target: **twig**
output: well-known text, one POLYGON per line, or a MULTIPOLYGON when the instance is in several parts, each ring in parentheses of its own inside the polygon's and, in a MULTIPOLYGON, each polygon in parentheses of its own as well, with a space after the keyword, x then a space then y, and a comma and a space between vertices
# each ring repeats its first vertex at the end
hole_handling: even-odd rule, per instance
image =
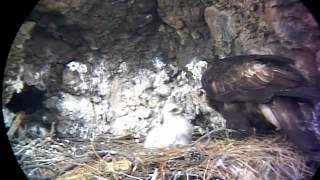
POLYGON ((156 180, 158 175, 158 170, 159 169, 155 168, 154 173, 153 172, 151 180, 156 180))
POLYGON ((122 172, 116 172, 118 173, 133 179, 142 180, 143 180, 143 179, 133 176, 127 174, 122 172))
POLYGON ((55 172, 53 173, 57 172, 50 167, 46 165, 27 165, 29 166, 25 166, 23 167, 27 169, 30 168, 44 168, 48 169, 53 172, 55 172))
POLYGON ((103 174, 100 170, 87 164, 74 162, 70 161, 69 162, 69 163, 80 166, 87 167, 95 171, 100 174, 103 174))
POLYGON ((52 122, 51 124, 50 133, 50 138, 53 138, 55 135, 55 126, 56 122, 52 122))
POLYGON ((97 175, 93 175, 93 177, 94 177, 100 180, 100 179, 103 180, 110 180, 108 179, 97 175))
POLYGON ((21 125, 25 119, 26 117, 26 113, 24 111, 20 111, 22 112, 19 112, 15 118, 15 119, 10 128, 7 132, 7 135, 10 141, 12 139, 14 135, 17 130, 21 125))
POLYGON ((93 143, 92 145, 92 149, 94 153, 96 156, 97 157, 101 160, 102 160, 102 158, 97 152, 95 149, 95 147, 93 143))
POLYGON ((206 167, 205 171, 204 172, 203 179, 206 180, 206 174, 208 170, 210 162, 210 159, 209 159, 207 164, 206 167))
POLYGON ((211 134, 224 130, 230 131, 234 131, 232 130, 231 130, 224 128, 216 128, 218 129, 214 129, 208 132, 204 135, 202 136, 192 143, 191 142, 191 146, 192 146, 200 142, 201 141, 206 138, 210 138, 211 134))
POLYGON ((279 166, 279 167, 283 173, 285 173, 287 177, 288 177, 292 180, 294 180, 298 178, 299 177, 295 177, 289 172, 281 166, 279 166))

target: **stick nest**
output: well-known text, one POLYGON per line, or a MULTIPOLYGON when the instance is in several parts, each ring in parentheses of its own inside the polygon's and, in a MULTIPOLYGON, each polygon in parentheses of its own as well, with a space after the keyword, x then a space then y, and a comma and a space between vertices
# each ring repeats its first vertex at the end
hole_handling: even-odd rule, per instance
MULTIPOLYGON (((198 179, 200 180, 211 179, 310 179, 314 174, 315 170, 309 163, 310 157, 301 153, 290 143, 285 138, 277 136, 270 135, 268 136, 252 137, 242 140, 233 140, 228 138, 211 140, 205 144, 200 142, 192 146, 168 148, 164 149, 144 149, 142 144, 129 139, 125 140, 115 140, 105 139, 93 141, 77 141, 69 139, 56 139, 48 138, 44 140, 37 139, 22 143, 13 143, 13 149, 23 170, 30 179, 56 179, 60 180, 73 179, 146 179, 154 180, 159 179, 198 179)), ((319 162, 316 158, 312 157, 312 160, 319 162)))

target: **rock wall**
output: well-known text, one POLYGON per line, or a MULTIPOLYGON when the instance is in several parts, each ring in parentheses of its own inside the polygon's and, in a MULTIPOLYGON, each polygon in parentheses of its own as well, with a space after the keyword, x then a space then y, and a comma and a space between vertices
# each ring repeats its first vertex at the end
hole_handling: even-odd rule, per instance
MULTIPOLYGON (((9 58, 4 90, 4 104, 9 102, 14 93, 18 93, 23 90, 24 86, 34 86, 46 92, 42 108, 28 116, 27 126, 28 130, 34 126, 49 127, 53 121, 58 136, 92 138, 101 134, 125 135, 130 134, 137 137, 144 136, 149 128, 160 124, 159 113, 166 102, 174 102, 185 109, 181 116, 190 119, 194 124, 218 127, 224 126, 223 119, 212 109, 206 105, 206 101, 203 93, 200 89, 200 77, 207 64, 203 59, 207 58, 204 52, 199 30, 192 32, 188 28, 193 28, 201 21, 201 29, 205 29, 208 37, 209 32, 202 17, 204 8, 198 10, 197 21, 190 23, 190 27, 184 28, 190 34, 194 34, 195 38, 183 39, 180 32, 176 32, 175 27, 164 22, 158 14, 161 10, 155 1, 146 0, 128 1, 105 1, 97 0, 88 2, 75 0, 50 2, 43 0, 36 7, 21 30, 27 29, 28 24, 35 24, 30 28, 27 40, 21 43, 17 40, 12 48, 12 52, 16 50, 16 46, 23 47, 23 57, 17 57, 12 53, 9 58), (8 69, 12 66, 21 70, 8 69)), ((4 107, 8 127, 12 118, 8 113, 8 109, 4 107)), ((188 11, 184 18, 187 21, 192 11, 188 11)), ((169 4, 163 8, 169 12, 168 7, 175 4, 169 4)), ((49 129, 43 133, 37 133, 41 136, 48 133, 49 129)), ((210 47, 205 50, 211 52, 210 47)))
POLYGON ((214 4, 205 10, 205 18, 210 30, 214 49, 217 55, 222 57, 234 55, 249 54, 280 54, 295 60, 295 65, 305 77, 309 79, 311 83, 319 86, 319 52, 320 34, 319 27, 315 20, 302 3, 298 0, 274 0, 266 1, 262 0, 246 1, 236 1, 234 0, 222 1, 217 0, 208 2, 214 4))
MULTIPOLYGON (((45 129, 43 133, 34 133, 39 136, 46 135, 54 121, 57 136, 92 138, 101 134, 125 135, 130 134, 136 137, 146 134, 148 129, 160 123, 159 112, 166 102, 173 102, 184 108, 183 117, 188 119, 195 125, 217 127, 224 127, 224 120, 220 115, 207 105, 199 80, 206 65, 216 57, 221 57, 244 54, 281 54, 296 60, 296 65, 316 86, 320 59, 318 25, 300 2, 296 0, 285 1, 281 0, 264 1, 260 0, 247 1, 227 0, 204 0, 200 1, 188 0, 175 1, 169 0, 94 0, 90 1, 78 0, 51 1, 41 0, 22 27, 12 47, 5 72, 3 104, 7 104, 15 93, 19 93, 29 86, 34 86, 45 93, 42 107, 28 115, 27 129, 40 126, 45 129)), ((4 105, 6 125, 10 126, 13 115, 4 105)))

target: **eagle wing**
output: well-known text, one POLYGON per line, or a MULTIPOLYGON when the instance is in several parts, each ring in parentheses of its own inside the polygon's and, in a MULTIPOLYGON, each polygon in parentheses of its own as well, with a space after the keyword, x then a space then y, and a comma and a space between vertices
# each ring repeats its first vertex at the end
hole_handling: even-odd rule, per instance
POLYGON ((221 60, 221 61, 212 63, 211 65, 203 75, 203 87, 212 99, 223 102, 242 101, 246 101, 267 102, 276 94, 284 95, 289 94, 292 96, 304 96, 304 94, 300 95, 298 94, 304 91, 299 92, 295 88, 303 87, 306 83, 305 78, 296 70, 287 63, 291 63, 286 58, 275 60, 278 56, 273 57, 271 56, 252 56, 246 56, 234 57, 221 60))
POLYGON ((269 56, 252 55, 248 56, 236 56, 224 59, 218 61, 214 61, 204 73, 202 77, 202 85, 209 98, 209 102, 212 101, 216 103, 236 105, 236 103, 248 103, 260 107, 260 111, 248 110, 245 112, 244 108, 230 106, 221 108, 225 118, 232 123, 239 120, 239 123, 247 123, 247 114, 253 113, 257 111, 263 114, 265 119, 278 128, 283 129, 292 141, 303 150, 309 152, 320 151, 320 144, 316 132, 316 128, 312 128, 310 109, 302 107, 293 97, 299 97, 308 100, 319 100, 320 95, 316 90, 309 86, 306 79, 292 66, 292 62, 286 58, 282 58, 278 56, 269 56), (242 113, 241 118, 237 113, 242 113))

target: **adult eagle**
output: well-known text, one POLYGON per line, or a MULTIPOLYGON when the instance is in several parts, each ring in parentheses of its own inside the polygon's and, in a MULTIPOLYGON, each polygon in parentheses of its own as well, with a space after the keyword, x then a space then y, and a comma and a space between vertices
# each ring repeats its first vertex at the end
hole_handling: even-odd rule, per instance
POLYGON ((316 121, 313 117, 314 109, 314 103, 320 99, 319 92, 308 84, 308 82, 298 70, 294 66, 293 60, 281 56, 273 55, 245 55, 241 56, 235 56, 214 61, 209 66, 202 76, 201 83, 209 99, 210 104, 224 116, 227 121, 227 127, 234 129, 241 129, 245 131, 250 131, 249 126, 253 121, 257 125, 263 125, 262 130, 266 127, 261 119, 266 120, 278 129, 282 129, 294 143, 304 151, 311 152, 316 152, 320 151, 320 143, 316 133, 316 129, 312 123, 316 121))

